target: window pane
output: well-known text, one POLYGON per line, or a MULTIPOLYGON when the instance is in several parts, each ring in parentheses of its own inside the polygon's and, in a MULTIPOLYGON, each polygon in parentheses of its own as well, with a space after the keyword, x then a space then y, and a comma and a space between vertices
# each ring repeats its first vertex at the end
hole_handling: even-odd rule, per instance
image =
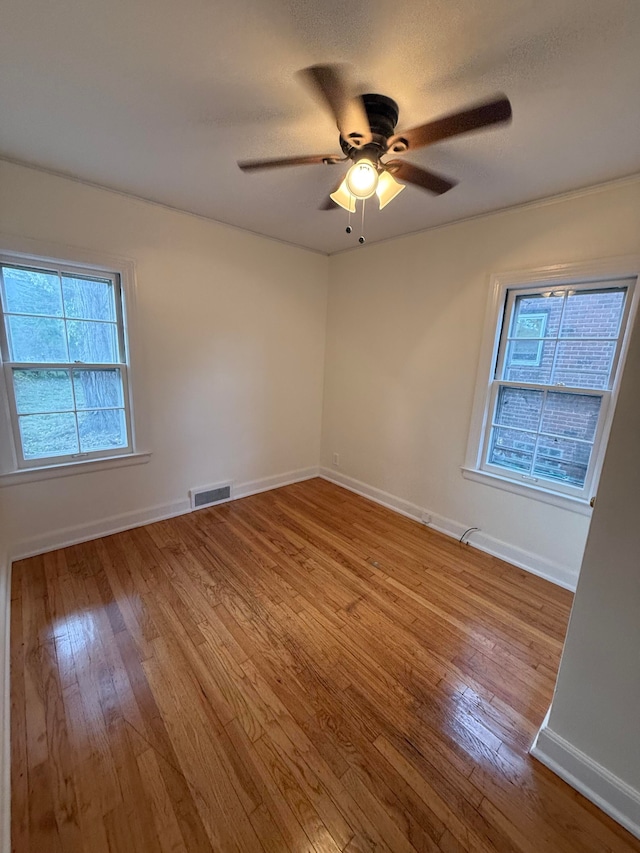
POLYGON ((115 311, 114 290, 112 282, 107 280, 90 280, 62 275, 62 284, 64 300, 65 316, 72 318, 115 321, 116 317, 115 311))
POLYGON ((541 427, 542 432, 590 441, 594 440, 602 401, 601 397, 579 394, 570 394, 549 392, 545 404, 541 427))
POLYGON ((496 408, 495 422, 500 425, 517 427, 524 429, 537 431, 539 423, 544 392, 532 390, 502 387, 499 392, 496 408))
POLYGON ((78 320, 68 320, 67 329, 69 344, 69 356, 71 361, 76 361, 92 363, 114 363, 119 361, 115 324, 90 322, 78 320))
POLYGON ((512 342, 509 360, 510 366, 518 365, 527 367, 532 366, 536 367, 540 366, 543 355, 543 342, 532 340, 516 340, 512 342))
POLYGON ((72 454, 78 452, 75 415, 71 413, 57 414, 31 415, 19 417, 19 423, 25 459, 31 459, 72 454))
POLYGON ((68 357, 65 336, 64 321, 40 317, 7 316, 10 360, 17 362, 68 362, 68 357))
POLYGON ((3 274, 7 311, 23 314, 35 314, 55 316, 63 315, 60 283, 58 275, 54 274, 10 267, 3 267, 3 274))
POLYGON ((124 405, 123 396, 121 371, 117 369, 97 370, 82 370, 74 369, 73 377, 77 409, 87 409, 121 407, 124 405))
POLYGON ((622 289, 584 291, 571 294, 567 296, 560 337, 617 338, 624 306, 626 290, 622 289))
POLYGON ((83 452, 118 448, 127 446, 126 426, 124 412, 121 408, 97 411, 86 411, 78 412, 78 426, 80 437, 81 448, 83 452))
POLYGON ((518 291, 508 294, 506 324, 502 330, 496 374, 498 389, 486 463, 583 490, 596 437, 603 404, 602 392, 610 388, 619 337, 623 321, 629 281, 619 281, 609 288, 604 281, 599 289, 587 289, 588 285, 559 285, 556 290, 518 291), (502 381, 507 381, 511 387, 503 387, 502 381))
POLYGON ((580 487, 584 486, 587 469, 591 453, 591 445, 572 441, 561 438, 553 438, 546 436, 540 436, 534 467, 534 475, 559 481, 572 485, 580 487))
POLYGON ((530 473, 536 438, 530 434, 511 429, 499 428, 494 428, 492 435, 488 461, 492 464, 525 473, 530 473))
POLYGON ((546 336, 548 316, 548 312, 544 312, 536 313, 520 310, 515 319, 515 327, 512 332, 512 336, 518 338, 542 338, 546 336))
POLYGON ((17 410, 19 414, 42 412, 55 412, 74 411, 74 402, 69 371, 61 370, 13 370, 13 376, 17 410))
POLYGON ((615 342, 574 340, 570 341, 559 341, 555 368, 550 384, 562 384, 575 387, 599 389, 607 388, 616 346, 615 342))
POLYGON ((511 328, 509 333, 509 337, 557 337, 559 332, 564 299, 562 295, 545 297, 540 294, 533 295, 521 295, 516 297, 511 328), (534 334, 534 332, 544 328, 544 334, 534 334))
POLYGON ((522 382, 530 382, 540 384, 548 384, 551 379, 556 345, 555 341, 536 341, 514 340, 509 342, 503 370, 503 378, 509 381, 522 382))

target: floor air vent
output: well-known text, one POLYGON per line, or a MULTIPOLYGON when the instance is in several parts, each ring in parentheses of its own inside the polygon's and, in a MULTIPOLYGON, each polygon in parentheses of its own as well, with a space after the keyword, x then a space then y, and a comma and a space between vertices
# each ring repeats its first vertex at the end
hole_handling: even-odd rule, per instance
POLYGON ((189 494, 191 503, 191 508, 196 509, 209 506, 231 499, 231 484, 223 484, 204 489, 190 490, 189 494))

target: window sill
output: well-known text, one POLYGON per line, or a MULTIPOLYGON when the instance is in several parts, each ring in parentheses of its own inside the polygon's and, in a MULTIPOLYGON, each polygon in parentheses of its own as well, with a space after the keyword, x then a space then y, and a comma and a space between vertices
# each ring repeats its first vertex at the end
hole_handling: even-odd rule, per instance
POLYGON ((151 452, 138 452, 120 456, 114 456, 102 459, 97 459, 67 463, 60 465, 54 465, 16 470, 8 473, 0 474, 0 488, 10 486, 60 477, 70 476, 88 472, 92 472, 133 465, 143 464, 149 461, 151 452))
POLYGON ((528 484, 515 482, 497 475, 462 466, 462 475, 467 479, 497 488, 532 499, 546 503, 586 516, 591 516, 592 510, 588 500, 563 494, 528 484))

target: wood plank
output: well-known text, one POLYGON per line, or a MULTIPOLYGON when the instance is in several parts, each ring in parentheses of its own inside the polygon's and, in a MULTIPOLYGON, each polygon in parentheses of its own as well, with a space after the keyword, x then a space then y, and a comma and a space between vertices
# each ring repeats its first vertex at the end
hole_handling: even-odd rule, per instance
POLYGON ((572 598, 568 592, 318 478, 16 563, 13 568, 11 653, 12 853, 453 853, 640 853, 640 843, 528 755, 528 748, 550 701, 572 598))

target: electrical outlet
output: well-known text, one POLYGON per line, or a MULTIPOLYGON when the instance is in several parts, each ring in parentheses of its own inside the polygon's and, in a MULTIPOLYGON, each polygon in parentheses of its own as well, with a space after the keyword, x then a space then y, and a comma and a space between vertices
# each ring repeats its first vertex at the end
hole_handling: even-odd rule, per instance
POLYGON ((334 453, 333 456, 333 463, 334 467, 339 467, 339 455, 338 453, 334 453))
POLYGON ((426 525, 430 524, 432 519, 431 520, 431 516, 432 515, 427 512, 422 512, 421 518, 421 522, 426 525))

